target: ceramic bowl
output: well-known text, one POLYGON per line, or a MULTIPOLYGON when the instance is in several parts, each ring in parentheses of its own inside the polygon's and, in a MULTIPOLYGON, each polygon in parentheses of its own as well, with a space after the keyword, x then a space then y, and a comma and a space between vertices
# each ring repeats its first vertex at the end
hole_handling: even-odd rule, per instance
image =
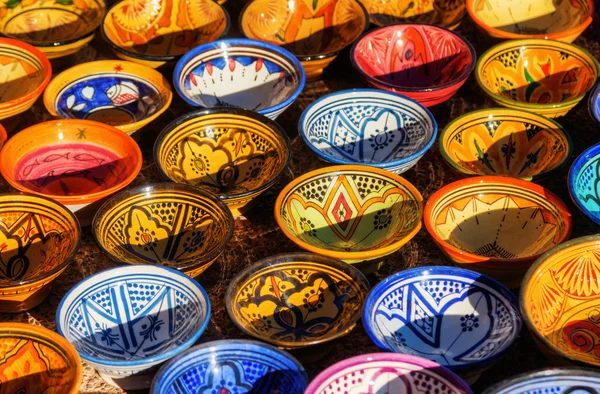
POLYGON ((5 128, 0 124, 0 151, 8 137, 7 133, 5 128))
POLYGON ((537 114, 509 108, 490 108, 467 113, 450 122, 440 134, 438 146, 441 154, 452 168, 463 174, 470 175, 503 175, 530 181, 539 179, 564 166, 571 157, 573 146, 571 139, 562 126, 553 120, 537 114))
POLYGON ((428 107, 445 102, 456 93, 473 70, 476 59, 475 50, 468 41, 456 33, 441 27, 422 24, 399 24, 372 30, 357 41, 352 48, 350 57, 354 67, 367 83, 377 88, 403 94, 428 107))
POLYGON ((600 270, 600 235, 596 234, 571 240, 550 250, 539 258, 532 266, 522 281, 520 302, 521 312, 530 332, 542 350, 547 353, 561 356, 562 360, 569 360, 580 363, 585 363, 596 367, 600 366, 600 355, 597 351, 596 342, 600 322, 598 306, 598 300, 600 296, 600 288, 598 277, 600 270))
POLYGON ((590 95, 589 100, 589 111, 592 117, 600 128, 600 83, 598 83, 590 95))
POLYGON ((34 46, 51 59, 67 56, 77 52, 93 39, 95 31, 100 24, 106 12, 105 0, 12 0, 4 3, 0 9, 0 34, 29 43, 34 46))
POLYGON ((213 41, 227 34, 230 23, 229 15, 223 7, 213 0, 194 0, 174 2, 170 0, 124 0, 115 4, 107 13, 101 25, 101 30, 105 40, 119 58, 143 64, 149 67, 156 68, 173 61, 196 46, 213 41))
POLYGON ((467 373, 472 381, 477 379, 479 374, 513 345, 518 337, 522 324, 522 319, 518 311, 518 300, 507 288, 490 278, 473 271, 452 267, 435 266, 409 269, 397 273, 380 282, 369 294, 363 313, 363 324, 367 333, 376 345, 384 350, 417 356, 429 359, 462 374, 467 373))
POLYGON ((471 389, 463 380, 447 369, 438 364, 423 358, 400 354, 390 353, 373 353, 356 356, 339 362, 322 371, 310 384, 304 394, 312 394, 365 393, 395 393, 416 394, 425 392, 451 394, 472 394, 471 389))
POLYGON ((465 2, 458 0, 430 0, 420 1, 416 3, 408 0, 395 1, 379 0, 361 0, 370 15, 370 22, 378 26, 384 26, 402 23, 423 23, 442 26, 448 28, 453 29, 459 26, 466 13, 465 2))
POLYGON ((251 111, 232 108, 212 108, 214 109, 199 110, 182 116, 170 123, 161 133, 157 139, 154 148, 155 163, 164 177, 177 183, 191 184, 218 195, 228 206, 236 217, 244 213, 250 208, 255 198, 272 186, 283 173, 287 167, 291 158, 291 143, 286 133, 278 124, 262 115, 251 111))
POLYGON ((313 102, 303 113, 299 122, 299 133, 306 144, 318 157, 328 162, 340 164, 362 164, 380 168, 399 174, 409 170, 422 157, 435 141, 437 133, 437 124, 432 114, 420 104, 408 98, 392 93, 374 89, 356 89, 336 92, 322 97, 313 102))
POLYGON ((195 280, 170 268, 147 265, 121 267, 103 271, 87 278, 77 284, 64 296, 57 310, 57 329, 77 350, 82 359, 94 367, 105 381, 127 390, 142 389, 150 386, 153 373, 161 363, 185 350, 196 342, 208 324, 210 313, 210 304, 207 293, 195 280))
POLYGON ((192 393, 265 393, 302 394, 308 383, 307 375, 302 365, 293 357, 286 352, 275 347, 256 341, 234 339, 209 342, 194 347, 181 354, 162 367, 153 381, 150 393, 154 394, 175 393, 181 390, 192 393))
POLYGON ((600 72, 600 66, 594 57, 582 48, 557 41, 539 39, 508 40, 487 50, 478 60, 475 72, 477 82, 487 96, 498 104, 506 107, 525 110, 549 117, 563 116, 581 100, 594 84, 600 72))
POLYGON ((131 134, 151 122, 168 109, 172 99, 171 87, 166 79, 158 71, 136 63, 119 60, 102 60, 80 64, 61 73, 52 80, 44 94, 44 103, 49 113, 55 117, 67 119, 84 119, 97 121, 111 125, 122 131, 131 134))
POLYGON ((52 70, 50 62, 46 56, 34 47, 21 41, 5 38, 0 38, 0 55, 3 64, 2 81, 0 85, 0 121, 28 110, 42 93, 50 81, 52 70))
POLYGON ((0 356, 2 360, 0 367, 0 382, 1 392, 6 394, 35 393, 70 394, 77 394, 82 381, 82 366, 80 357, 71 344, 63 337, 43 327, 20 323, 10 322, 0 324, 0 356))
POLYGON ((507 379, 487 389, 483 394, 518 394, 541 393, 596 393, 600 392, 600 373, 592 369, 566 368, 554 368, 524 373, 507 379))
POLYGON ((226 308, 231 319, 238 328, 246 334, 285 349, 295 349, 327 342, 349 333, 360 318, 370 284, 358 269, 339 260, 313 254, 301 253, 293 253, 273 256, 259 261, 241 272, 230 282, 226 296, 226 308))
POLYGON ((240 15, 240 30, 246 37, 283 46, 299 58, 304 68, 308 79, 315 79, 320 77, 327 66, 333 61, 340 51, 351 44, 369 27, 369 15, 359 0, 316 0, 309 2, 293 0, 289 1, 255 0, 248 3, 240 15))
POLYGON ((573 0, 568 2, 541 0, 490 0, 466 0, 466 8, 472 20, 484 31, 490 36, 505 39, 537 38, 555 40, 571 43, 591 24, 593 15, 593 0, 573 0))
POLYGON ((113 127, 99 122, 72 119, 43 122, 25 129, 15 135, 5 144, 0 153, 0 172, 9 184, 20 191, 36 193, 53 199, 63 204, 76 214, 82 225, 89 224, 94 212, 104 199, 131 183, 139 173, 142 165, 142 155, 139 147, 132 138, 113 127))
POLYGON ((451 183, 432 194, 425 207, 424 220, 426 229, 440 248, 451 260, 465 268, 471 269, 493 277, 511 288, 518 287, 524 274, 535 259, 548 250, 569 238, 571 227, 571 216, 565 204, 555 195, 542 187, 527 181, 507 177, 491 176, 469 178, 451 183))
POLYGON ((292 104, 300 94, 304 87, 306 76, 301 63, 288 51, 275 45, 250 39, 226 39, 196 47, 181 58, 177 64, 174 74, 174 80, 176 91, 186 102, 194 107, 204 107, 209 108, 219 106, 242 108, 255 111, 272 119, 276 118, 292 104))
POLYGON ((216 196, 192 186, 169 183, 160 183, 125 190, 111 198, 100 208, 95 217, 92 226, 93 233, 99 246, 109 257, 117 262, 136 265, 143 264, 152 264, 172 267, 192 277, 196 277, 206 270, 222 253, 233 234, 234 220, 229 209, 216 196))
POLYGON ((293 180, 282 191, 275 202, 275 218, 280 228, 288 238, 299 246, 311 252, 340 259, 348 263, 354 264, 363 262, 378 263, 386 256, 395 252, 414 237, 420 229, 423 206, 422 197, 418 190, 404 178, 381 169, 364 166, 332 166, 309 172, 293 180))
POLYGON ((600 143, 597 143, 586 150, 574 161, 570 169, 568 179, 568 187, 571 198, 580 210, 590 219, 600 226, 600 188, 598 184, 598 179, 600 176, 600 143))

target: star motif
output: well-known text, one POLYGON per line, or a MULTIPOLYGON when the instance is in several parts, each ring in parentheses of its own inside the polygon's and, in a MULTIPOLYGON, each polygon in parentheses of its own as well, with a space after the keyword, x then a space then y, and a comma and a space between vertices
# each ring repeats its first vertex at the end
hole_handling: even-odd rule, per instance
POLYGON ((86 130, 85 128, 83 129, 78 129, 79 132, 78 139, 87 139, 85 135, 86 130))
POLYGON ((123 66, 122 68, 121 64, 117 64, 116 66, 115 64, 114 70, 115 72, 119 72, 123 71, 123 66))

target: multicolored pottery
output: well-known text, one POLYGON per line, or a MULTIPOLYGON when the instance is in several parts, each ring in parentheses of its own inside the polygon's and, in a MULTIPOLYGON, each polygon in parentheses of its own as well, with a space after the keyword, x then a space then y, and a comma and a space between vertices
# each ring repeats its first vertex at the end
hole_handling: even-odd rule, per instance
POLYGON ((570 394, 568 393, 592 394, 600 392, 600 373, 591 369, 561 368, 554 368, 525 373, 509 378, 487 389, 483 394, 521 394, 548 393, 557 394, 561 393, 570 394))
POLYGON ((418 357, 392 353, 372 353, 353 357, 339 362, 322 371, 310 384, 304 394, 372 393, 389 393, 418 394, 422 393, 459 394, 472 394, 471 389, 463 380, 447 369, 431 361, 418 357))
POLYGON ((179 183, 194 185, 217 195, 227 204, 235 216, 241 215, 249 209, 253 200, 273 185, 288 166, 291 156, 291 143, 286 133, 278 124, 262 115, 251 111, 232 108, 215 108, 204 110, 200 110, 184 115, 170 123, 161 133, 157 139, 154 148, 155 163, 164 177, 179 183))
POLYGON ((600 186, 597 181, 600 177, 600 143, 597 143, 586 150, 574 161, 569 171, 568 186, 571 198, 580 210, 591 220, 600 225, 600 186))
POLYGON ((299 122, 299 134, 307 145, 320 158, 326 161, 339 164, 362 164, 380 168, 399 174, 409 170, 422 157, 435 141, 437 133, 437 124, 432 114, 420 104, 403 96, 375 89, 355 89, 336 92, 317 99, 303 113, 299 122))
POLYGON ((477 63, 475 74, 477 82, 487 96, 499 104, 506 107, 525 110, 549 117, 563 116, 581 100, 594 84, 600 73, 600 66, 594 57, 583 49, 574 45, 555 41, 540 39, 508 40, 491 48, 482 55, 477 63))
POLYGON ((571 216, 565 204, 551 192, 533 183, 513 178, 496 176, 482 176, 465 179, 448 184, 435 192, 425 204, 424 222, 425 227, 441 250, 454 262, 466 268, 477 271, 494 278, 511 288, 517 288, 527 270, 535 259, 548 250, 568 239, 571 229, 571 216))
POLYGON ((589 111, 592 117, 600 128, 600 83, 598 83, 590 95, 589 100, 589 111))
POLYGON ((559 124, 553 120, 537 114, 520 110, 505 108, 489 108, 468 113, 453 120, 440 134, 438 146, 441 154, 452 167, 461 173, 468 175, 503 175, 530 181, 538 179, 559 168, 563 167, 570 158, 573 148, 571 138, 559 124))
POLYGON ((316 0, 309 2, 302 0, 281 1, 277 0, 253 0, 246 5, 240 16, 240 30, 246 37, 283 46, 299 58, 304 68, 308 79, 315 79, 320 77, 327 66, 333 61, 340 51, 352 43, 369 27, 369 15, 359 0, 316 0))
POLYGON ((193 0, 183 1, 161 0, 124 0, 115 4, 107 13, 102 23, 101 28, 104 38, 119 58, 143 64, 149 67, 156 68, 176 59, 198 45, 214 41, 226 34, 229 28, 230 20, 227 11, 214 0, 193 0))
POLYGON ((379 26, 385 26, 400 23, 423 23, 442 26, 448 28, 453 29, 459 26, 466 13, 465 5, 464 1, 456 0, 427 0, 416 2, 417 3, 407 0, 397 0, 393 1, 381 0, 361 0, 370 15, 370 22, 379 26))
POLYGON ((101 60, 78 65, 61 73, 52 80, 44 94, 44 103, 48 112, 55 117, 69 119, 84 119, 97 121, 114 126, 118 129, 131 134, 149 123, 166 111, 172 100, 171 88, 167 80, 157 71, 136 63, 119 60, 101 60))
POLYGON ((353 45, 351 52, 351 60, 354 67, 369 84, 377 88, 403 94, 428 107, 447 101, 463 85, 475 66, 476 56, 474 48, 466 39, 456 33, 441 27, 421 24, 400 24, 376 29, 366 34, 353 45))
POLYGON ((569 1, 535 0, 466 0, 466 7, 470 16, 477 25, 490 36, 505 39, 512 39, 535 38, 554 40, 571 43, 591 24, 594 11, 594 0, 573 0, 569 1))
POLYGON ((98 245, 110 258, 118 262, 130 264, 151 264, 172 267, 192 277, 196 277, 206 270, 221 254, 233 234, 234 220, 227 206, 215 196, 192 186, 170 183, 161 183, 129 189, 116 195, 105 203, 95 216, 92 229, 98 245))
POLYGON ((295 101, 304 87, 306 76, 301 63, 288 51, 275 45, 250 39, 227 39, 217 41, 194 48, 180 59, 175 69, 174 78, 176 91, 187 103, 195 107, 209 107, 221 106, 241 108, 255 111, 272 119, 276 118, 295 101))
POLYGON ((176 357, 160 369, 153 381, 150 394, 200 393, 262 393, 303 394, 308 382, 305 370, 297 360, 286 352, 275 347, 257 341, 241 340, 237 339, 208 342, 194 347, 176 357))
POLYGON ((10 322, 8 323, 0 323, 0 393, 5 394, 49 393, 54 394, 77 394, 82 381, 82 369, 81 359, 72 345, 64 338, 54 332, 42 327, 19 323, 10 322))
POLYGON ((87 278, 75 285, 62 299, 56 314, 58 332, 74 345, 82 359, 94 367, 105 381, 127 390, 150 388, 152 377, 159 364, 180 353, 195 343, 208 325, 210 313, 210 304, 207 293, 196 281, 170 268, 147 265, 121 267, 103 271, 87 278))

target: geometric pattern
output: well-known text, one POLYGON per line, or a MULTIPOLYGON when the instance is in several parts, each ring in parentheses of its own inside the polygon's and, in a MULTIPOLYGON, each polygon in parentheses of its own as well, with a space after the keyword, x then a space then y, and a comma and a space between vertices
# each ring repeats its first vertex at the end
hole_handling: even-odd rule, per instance
POLYGON ((589 370, 570 370, 564 369, 562 370, 554 369, 550 375, 547 371, 524 374, 513 378, 514 380, 503 384, 493 392, 497 394, 596 394, 600 393, 600 376, 597 372, 593 372, 589 370))

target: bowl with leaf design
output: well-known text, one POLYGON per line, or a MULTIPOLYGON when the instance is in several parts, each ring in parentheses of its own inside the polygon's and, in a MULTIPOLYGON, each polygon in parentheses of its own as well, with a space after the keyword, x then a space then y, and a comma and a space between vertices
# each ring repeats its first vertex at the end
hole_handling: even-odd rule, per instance
POLYGON ((595 393, 600 391, 600 373, 596 370, 589 368, 549 368, 535 371, 531 371, 508 378, 486 389, 482 394, 523 394, 536 392, 549 393, 595 393))
POLYGON ((499 105, 511 108, 525 110, 552 118, 564 115, 584 98, 586 94, 594 85, 600 73, 600 64, 589 52, 575 45, 556 41, 541 39, 522 39, 506 41, 494 46, 481 55, 477 63, 475 74, 477 82, 485 94, 499 105))
POLYGON ((381 0, 361 0, 369 14, 371 23, 378 26, 384 26, 402 23, 424 23, 454 29, 460 25, 464 16, 466 15, 465 2, 460 0, 429 0, 421 1, 416 3, 408 0, 393 1, 381 0))
POLYGON ((193 185, 217 195, 227 204, 235 216, 241 215, 250 209, 256 198, 272 186, 285 171, 291 158, 291 144, 286 132, 274 121, 256 112, 234 108, 224 108, 220 107, 195 111, 179 117, 165 127, 154 144, 154 156, 158 169, 165 178, 178 183, 193 185))
POLYGON ((561 125, 552 119, 533 113, 521 110, 508 108, 490 108, 476 111, 465 114, 450 122, 440 134, 438 146, 441 154, 452 168, 465 175, 497 175, 508 176, 525 180, 537 180, 565 166, 571 156, 573 145, 570 137, 561 125))
POLYGON ((83 361, 90 364, 107 383, 125 390, 136 390, 150 387, 152 377, 162 363, 184 351, 195 343, 208 325, 211 307, 207 293, 197 281, 171 268, 149 265, 134 265, 105 270, 86 278, 70 289, 60 302, 56 314, 57 331, 73 345, 83 361))
POLYGON ((599 186, 600 170, 600 142, 591 146, 578 156, 573 163, 570 169, 568 179, 568 185, 570 196, 573 201, 585 216, 600 226, 600 190, 599 186))
POLYGON ((92 230, 98 245, 109 257, 117 262, 135 265, 150 264, 174 268, 192 277, 196 277, 206 270, 222 253, 232 237, 234 226, 234 220, 230 211, 224 203, 214 195, 192 186, 172 183, 158 183, 125 190, 108 200, 98 211, 92 224, 92 230))

